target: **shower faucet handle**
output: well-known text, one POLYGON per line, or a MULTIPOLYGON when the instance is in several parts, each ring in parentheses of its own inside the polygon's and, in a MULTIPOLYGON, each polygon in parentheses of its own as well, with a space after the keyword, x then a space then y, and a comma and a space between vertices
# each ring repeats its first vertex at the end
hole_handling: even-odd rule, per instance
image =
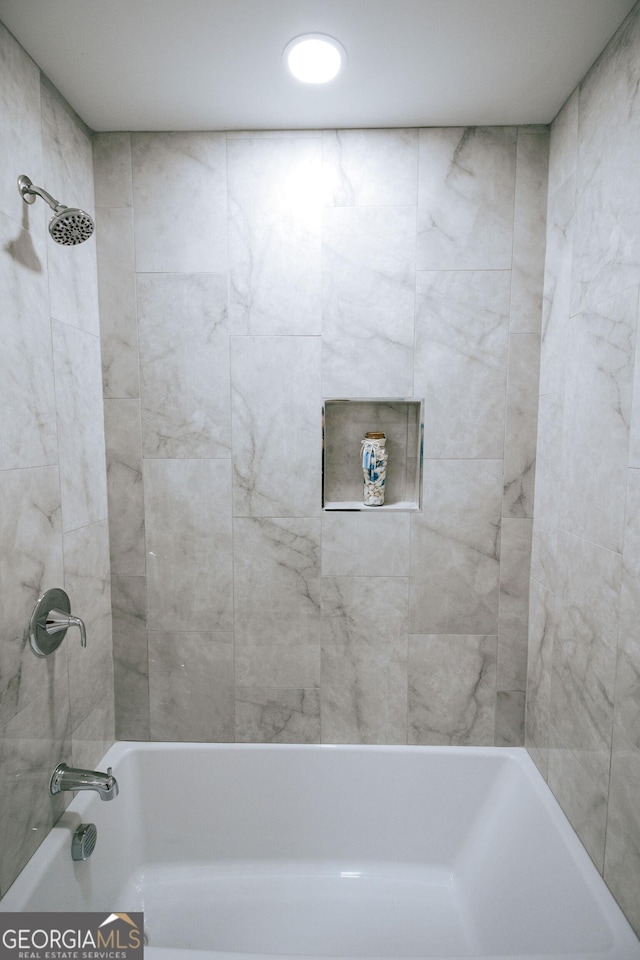
POLYGON ((71 615, 67 612, 52 608, 47 614, 44 623, 44 627, 48 635, 52 636, 73 626, 78 626, 80 630, 81 640, 81 646, 86 648, 86 628, 82 619, 71 615))

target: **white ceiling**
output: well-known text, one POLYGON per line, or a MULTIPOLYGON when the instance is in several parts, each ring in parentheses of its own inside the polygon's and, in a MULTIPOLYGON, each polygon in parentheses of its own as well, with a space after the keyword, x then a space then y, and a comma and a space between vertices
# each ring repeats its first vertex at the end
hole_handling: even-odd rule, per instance
POLYGON ((633 6, 636 0, 0 0, 0 17, 91 129, 100 130, 290 129, 328 127, 377 127, 549 123, 633 6), (348 52, 347 68, 325 88, 302 84, 289 77, 280 58, 289 39, 306 32, 325 32, 339 39, 348 52))

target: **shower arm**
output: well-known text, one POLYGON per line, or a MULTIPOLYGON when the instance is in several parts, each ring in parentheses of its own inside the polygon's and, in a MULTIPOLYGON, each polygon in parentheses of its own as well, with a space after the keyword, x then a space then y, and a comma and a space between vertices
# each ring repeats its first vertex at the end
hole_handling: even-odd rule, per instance
POLYGON ((18 178, 18 184, 20 192, 26 203, 34 204, 36 195, 40 196, 56 213, 60 212, 65 206, 52 197, 46 190, 33 184, 29 177, 22 175, 18 178))

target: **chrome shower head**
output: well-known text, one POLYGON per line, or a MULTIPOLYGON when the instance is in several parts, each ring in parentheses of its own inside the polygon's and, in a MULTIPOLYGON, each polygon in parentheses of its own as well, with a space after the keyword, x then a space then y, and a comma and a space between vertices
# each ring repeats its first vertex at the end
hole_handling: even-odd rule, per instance
POLYGON ((83 242, 91 236, 94 230, 94 223, 91 217, 83 210, 76 208, 69 208, 59 204, 59 212, 50 220, 48 229, 53 239, 58 243, 65 245, 75 245, 83 242))
POLYGON ((39 196, 46 201, 53 210, 54 214, 49 223, 49 231, 54 241, 63 245, 76 245, 85 241, 91 236, 95 228, 94 221, 86 212, 78 208, 70 208, 60 203, 42 188, 35 186, 27 175, 21 175, 18 179, 19 191, 25 202, 31 204, 35 202, 35 197, 39 196))

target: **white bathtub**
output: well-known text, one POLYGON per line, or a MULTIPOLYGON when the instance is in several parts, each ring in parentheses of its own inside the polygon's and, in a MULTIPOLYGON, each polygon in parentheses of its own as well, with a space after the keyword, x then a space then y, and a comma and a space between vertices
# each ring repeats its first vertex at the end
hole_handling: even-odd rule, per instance
POLYGON ((119 798, 105 804, 93 794, 79 794, 0 903, 0 911, 145 911, 146 960, 239 960, 250 957, 395 958, 494 958, 632 960, 640 957, 640 944, 524 749, 468 748, 226 745, 118 743, 104 757, 99 769, 112 765, 120 787, 119 798), (80 822, 95 822, 99 838, 91 860, 74 864, 70 855, 71 833, 80 822))

